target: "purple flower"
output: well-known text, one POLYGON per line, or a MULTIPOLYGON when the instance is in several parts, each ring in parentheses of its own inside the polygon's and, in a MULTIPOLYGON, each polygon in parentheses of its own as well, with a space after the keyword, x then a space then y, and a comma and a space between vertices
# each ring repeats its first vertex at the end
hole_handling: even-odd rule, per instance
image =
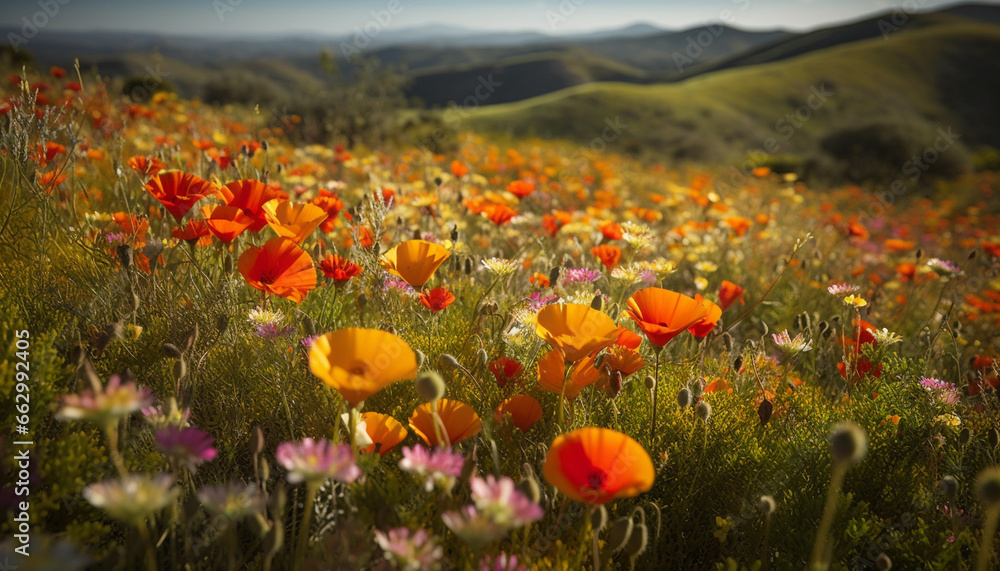
POLYGON ((383 284, 383 290, 388 291, 391 289, 396 289, 407 295, 416 295, 415 289, 403 280, 392 277, 386 277, 386 278, 383 284))
POLYGON ((477 477, 472 477, 470 483, 473 501, 480 512, 491 518, 495 523, 507 527, 520 527, 541 519, 544 514, 543 510, 515 487, 514 481, 506 476, 498 479, 489 474, 485 479, 477 477))
POLYGON ((537 313, 542 308, 557 301, 560 298, 556 295, 542 296, 541 292, 533 292, 528 298, 528 306, 532 313, 537 313))
POLYGON ((314 335, 308 336, 302 339, 301 342, 305 349, 310 349, 313 342, 317 339, 319 335, 314 335))
POLYGON ((375 539, 384 552, 385 558, 394 563, 397 568, 402 569, 416 571, 439 568, 443 552, 442 548, 437 545, 437 540, 421 528, 413 532, 406 528, 393 528, 386 533, 378 530, 374 531, 375 539))
POLYGON ((528 568, 520 564, 516 555, 508 555, 501 551, 495 558, 488 555, 479 561, 479 571, 528 571, 528 568))
POLYGON ((464 465, 464 457, 445 448, 429 449, 418 444, 412 447, 403 447, 402 452, 403 458, 399 463, 400 468, 426 480, 425 486, 428 492, 436 485, 446 490, 450 489, 461 472, 464 465))
POLYGON ((160 450, 166 455, 185 463, 193 473, 199 465, 216 458, 217 450, 213 447, 214 439, 211 435, 197 428, 182 428, 173 425, 169 425, 156 431, 155 439, 160 450))
POLYGON ((350 446, 345 444, 334 446, 324 439, 316 441, 308 437, 299 442, 286 442, 278 446, 275 456, 279 463, 288 471, 287 480, 293 484, 303 482, 318 484, 330 478, 348 483, 357 479, 361 474, 361 470, 357 467, 350 446))
POLYGON ((640 281, 646 284, 653 284, 657 282, 659 278, 656 273, 651 270, 645 269, 640 272, 639 277, 640 281))
POLYGON ((294 330, 294 326, 281 326, 280 324, 272 323, 265 323, 257 326, 255 333, 260 337, 267 340, 289 336, 294 330))
POLYGON ((602 274, 598 271, 586 268, 575 268, 573 269, 567 269, 564 274, 562 280, 563 284, 585 284, 593 282, 600 278, 602 274))
POLYGON ((930 378, 922 377, 919 382, 926 389, 931 392, 936 400, 945 404, 952 405, 957 404, 960 400, 960 393, 957 387, 952 383, 945 382, 934 378, 930 378))

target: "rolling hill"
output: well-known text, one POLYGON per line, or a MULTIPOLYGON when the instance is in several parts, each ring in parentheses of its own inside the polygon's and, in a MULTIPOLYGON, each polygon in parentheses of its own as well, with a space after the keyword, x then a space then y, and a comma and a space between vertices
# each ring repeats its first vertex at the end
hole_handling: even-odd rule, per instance
MULTIPOLYGON (((643 153, 701 161, 734 161, 752 155, 773 159, 787 154, 806 155, 831 152, 838 132, 873 125, 866 137, 886 138, 881 147, 891 147, 898 138, 922 148, 933 143, 938 129, 954 129, 962 147, 1000 146, 1000 107, 994 103, 1000 85, 1000 27, 957 19, 928 26, 901 29, 887 41, 880 38, 853 42, 773 62, 720 71, 671 84, 635 85, 620 83, 590 83, 517 103, 478 108, 468 114, 467 125, 473 129, 569 139, 600 152, 605 146, 618 152, 643 153)), ((865 144, 879 144, 859 139, 851 152, 865 153, 865 144)), ((902 161, 887 166, 894 171, 902 167, 902 161)))

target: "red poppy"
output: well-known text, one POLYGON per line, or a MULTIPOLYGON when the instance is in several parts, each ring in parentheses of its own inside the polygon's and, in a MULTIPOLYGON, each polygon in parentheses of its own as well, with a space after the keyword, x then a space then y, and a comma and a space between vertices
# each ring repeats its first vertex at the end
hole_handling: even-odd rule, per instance
POLYGON ((649 342, 660 348, 688 328, 704 319, 709 314, 709 308, 700 301, 676 292, 654 287, 649 287, 640 290, 631 296, 627 302, 627 313, 645 333, 649 342))
POLYGON ((701 303, 707 310, 706 316, 688 328, 689 332, 696 337, 701 338, 706 336, 715 328, 722 313, 722 308, 714 303, 705 299, 700 295, 696 295, 695 300, 701 303))
POLYGON ((510 221, 513 217, 517 215, 517 211, 505 205, 493 203, 488 203, 483 207, 482 211, 488 219, 498 226, 500 226, 510 221))
POLYGON ((464 164, 457 160, 453 160, 450 166, 450 169, 453 175, 460 178, 468 174, 469 170, 464 164))
POLYGON ((496 380, 499 387, 502 388, 508 383, 518 378, 525 368, 519 361, 505 356, 501 356, 490 363, 489 368, 496 380))
POLYGON ((522 180, 516 180, 507 185, 507 191, 512 193, 520 199, 522 199, 531 194, 535 189, 535 185, 533 182, 522 180))
POLYGON ((166 169, 166 165, 157 158, 139 155, 137 155, 130 158, 128 162, 130 168, 140 174, 150 176, 155 176, 161 171, 166 169))
POLYGON ((529 282, 539 287, 550 287, 550 281, 548 277, 544 274, 535 272, 532 276, 529 277, 529 282))
POLYGON ((312 204, 320 207, 326 212, 328 217, 324 220, 320 226, 321 230, 325 233, 329 233, 333 230, 336 220, 337 215, 344 209, 344 204, 337 194, 328 192, 324 189, 320 189, 317 196, 311 200, 312 204))
POLYGON ((338 286, 344 284, 352 278, 362 274, 362 268, 358 265, 353 263, 342 257, 332 254, 328 254, 320 263, 318 266, 325 276, 333 279, 338 286))
POLYGON ((157 175, 144 185, 146 190, 163 205, 165 209, 173 215, 176 220, 180 220, 198 201, 217 191, 215 185, 191 174, 178 171, 173 171, 157 175))
POLYGON ((200 220, 189 219, 185 225, 173 229, 171 233, 172 237, 186 242, 193 245, 195 242, 199 246, 209 246, 212 242, 212 237, 208 222, 200 220))
POLYGON ((877 342, 872 332, 876 330, 874 326, 864 320, 856 319, 854 323, 855 329, 852 337, 842 337, 842 343, 849 349, 848 354, 853 364, 853 372, 849 375, 850 364, 844 362, 838 363, 837 367, 842 377, 852 382, 857 382, 868 376, 877 378, 881 376, 882 365, 872 363, 870 359, 863 354, 863 345, 877 346, 877 342))
POLYGON ((602 245, 591 248, 590 252, 601 261, 601 262, 608 270, 612 269, 620 262, 622 255, 622 251, 618 246, 610 245, 602 245))
POLYGON ((243 210, 235 206, 217 205, 207 205, 202 208, 202 213, 205 217, 211 233, 222 242, 227 244, 231 242, 252 224, 253 219, 245 214, 243 210))
POLYGON ((604 504, 616 498, 631 497, 651 489, 655 476, 655 471, 650 457, 643 447, 629 436, 609 429, 594 427, 585 427, 557 437, 549 448, 542 470, 545 479, 570 499, 591 504, 604 504))
POLYGON ((610 240, 621 240, 623 235, 623 230, 620 225, 614 222, 608 221, 600 224, 600 230, 605 239, 610 240))
POLYGON ((310 255, 288 238, 278 237, 270 240, 262 247, 251 247, 241 255, 238 261, 238 269, 249 284, 255 288, 299 303, 316 285, 316 273, 310 255))
POLYGON ((455 296, 443 286, 439 286, 434 288, 427 292, 421 293, 419 297, 420 302, 434 314, 444 309, 455 301, 455 296))
POLYGON ((732 282, 725 280, 721 284, 718 294, 720 301, 719 305, 723 311, 733 304, 734 302, 738 300, 742 306, 746 304, 742 296, 744 292, 743 288, 732 282))

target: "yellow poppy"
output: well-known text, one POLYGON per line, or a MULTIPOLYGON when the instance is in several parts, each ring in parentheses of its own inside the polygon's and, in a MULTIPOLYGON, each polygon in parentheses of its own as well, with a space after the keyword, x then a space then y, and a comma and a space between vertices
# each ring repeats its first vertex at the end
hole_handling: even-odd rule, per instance
POLYGON ((387 252, 381 257, 380 262, 387 271, 401 278, 413 287, 422 287, 432 276, 436 270, 450 255, 449 251, 441 245, 421 240, 411 240, 399 244, 387 252))
POLYGON ((562 353, 568 362, 575 362, 590 354, 615 342, 619 333, 619 329, 608 315, 589 306, 576 304, 554 304, 543 307, 537 314, 536 334, 562 353))
POLYGON ((295 203, 278 199, 274 199, 265 203, 262 208, 267 223, 278 236, 290 238, 297 243, 301 243, 310 234, 327 218, 327 214, 321 207, 308 203, 295 203))
MULTIPOLYGON (((482 430, 482 422, 471 406, 459 401, 441 398, 438 402, 438 413, 450 443, 453 444, 477 434, 482 430)), ((409 424, 413 431, 430 446, 444 445, 438 440, 434 426, 431 403, 424 403, 415 409, 409 420, 409 424)))
POLYGON ((383 388, 396 381, 415 378, 417 371, 417 364, 415 354, 405 341, 387 331, 359 328, 347 328, 320 335, 312 344, 309 352, 310 370, 328 385, 336 389, 353 407, 383 388))

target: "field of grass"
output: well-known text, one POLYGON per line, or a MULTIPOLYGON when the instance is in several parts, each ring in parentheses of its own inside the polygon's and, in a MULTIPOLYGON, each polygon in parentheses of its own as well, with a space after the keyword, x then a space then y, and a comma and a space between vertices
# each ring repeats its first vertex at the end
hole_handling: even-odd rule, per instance
MULTIPOLYGON (((930 196, 892 199, 860 186, 813 188, 788 175, 757 167, 734 183, 730 170, 636 161, 614 151, 581 153, 577 145, 519 136, 502 145, 482 134, 463 132, 459 151, 446 157, 411 147, 381 151, 290 144, 282 130, 248 108, 215 108, 162 93, 139 105, 57 69, 0 103, 0 444, 1 560, 29 568, 94 569, 887 569, 995 569, 1000 508, 998 365, 1000 354, 1000 177, 989 171, 937 183, 930 196)), ((948 119, 961 111, 930 106, 909 80, 947 66, 949 33, 915 31, 880 52, 895 73, 872 78, 849 50, 664 87, 586 86, 539 101, 481 110, 469 125, 493 128, 515 115, 544 128, 557 122, 584 141, 600 130, 591 118, 622 114, 630 137, 664 145, 707 120, 728 128, 733 146, 768 135, 770 120, 804 103, 812 84, 836 82, 836 94, 795 137, 796 144, 859 98, 897 92, 896 107, 948 119), (671 103, 689 102, 691 126, 666 130, 671 103), (799 87, 802 99, 779 101, 770 94, 779 83, 799 87)), ((1000 35, 969 26, 963 40, 991 47, 1000 35)))

